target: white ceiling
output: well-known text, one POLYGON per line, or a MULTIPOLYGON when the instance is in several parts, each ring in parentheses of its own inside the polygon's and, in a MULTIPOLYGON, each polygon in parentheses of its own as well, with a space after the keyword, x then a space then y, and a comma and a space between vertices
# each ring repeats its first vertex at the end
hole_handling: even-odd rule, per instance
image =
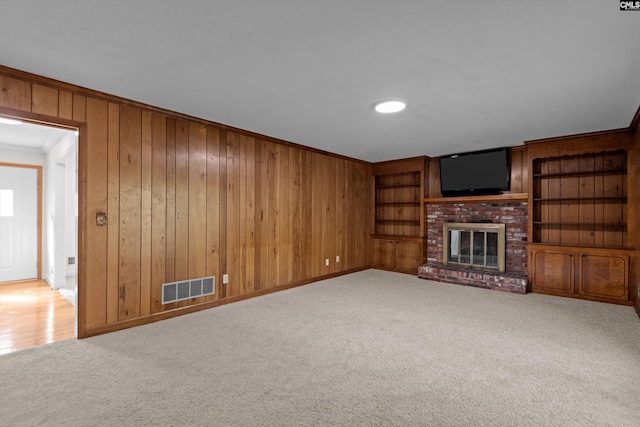
POLYGON ((0 122, 0 149, 24 151, 40 153, 44 153, 52 147, 69 131, 55 127, 39 125, 25 122, 19 125, 4 124, 0 122))
POLYGON ((436 156, 485 148, 519 145, 526 140, 627 127, 640 103, 640 12, 619 11, 618 1, 610 0, 365 1, 215 0, 99 0, 0 0, 0 64, 209 120, 368 161, 378 161, 420 155, 436 156), (372 110, 373 103, 389 96, 407 101, 407 110, 395 115, 382 116, 372 110))

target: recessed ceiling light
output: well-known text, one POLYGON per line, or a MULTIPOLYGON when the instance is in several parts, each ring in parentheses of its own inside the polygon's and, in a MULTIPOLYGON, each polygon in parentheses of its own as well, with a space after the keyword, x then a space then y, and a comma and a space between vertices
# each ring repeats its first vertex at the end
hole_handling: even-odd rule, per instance
POLYGON ((0 122, 1 124, 14 125, 21 125, 22 123, 21 121, 17 120, 0 117, 0 122))
POLYGON ((391 113, 395 113, 404 110, 406 106, 405 102, 401 100, 397 99, 387 100, 379 102, 375 104, 375 109, 377 112, 386 114, 391 113))

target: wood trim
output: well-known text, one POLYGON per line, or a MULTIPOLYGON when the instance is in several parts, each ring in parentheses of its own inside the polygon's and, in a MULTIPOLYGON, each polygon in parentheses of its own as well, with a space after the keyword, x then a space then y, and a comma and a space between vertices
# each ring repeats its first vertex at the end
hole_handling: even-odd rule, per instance
POLYGON ((409 270, 398 268, 391 267, 380 265, 376 265, 372 266, 372 269, 387 271, 415 276, 417 276, 417 270, 409 270))
POLYGON ((432 204, 439 203, 470 203, 493 202, 525 201, 528 201, 528 193, 509 193, 509 194, 478 196, 470 196, 448 197, 425 198, 423 202, 432 204))
POLYGON ((431 158, 428 156, 424 155, 421 155, 417 156, 409 157, 405 158, 401 158, 389 160, 378 162, 376 163, 401 163, 408 162, 426 160, 424 159, 428 160, 431 158))
POLYGON ((373 234, 370 236, 374 239, 384 239, 388 240, 407 241, 422 242, 423 238, 424 237, 416 236, 409 236, 393 235, 373 234))
POLYGON ((424 173, 429 157, 425 156, 418 156, 416 157, 373 163, 373 175, 384 175, 398 173, 403 173, 413 171, 419 171, 424 173))
POLYGON ((631 128, 621 128, 617 129, 592 132, 555 137, 533 140, 524 141, 525 146, 530 146, 536 144, 543 143, 558 142, 575 139, 590 138, 594 137, 607 136, 612 135, 618 133, 628 133, 631 128))
MULTIPOLYGON (((184 120, 228 130, 236 133, 263 140, 301 149, 337 158, 357 162, 368 165, 373 164, 370 162, 342 155, 292 142, 238 128, 170 110, 98 91, 64 82, 43 76, 0 65, 0 75, 6 75, 6 76, 29 81, 44 86, 57 89, 62 89, 76 95, 80 95, 115 103, 161 114, 169 118, 174 118, 178 120, 184 120)), ((37 116, 37 114, 29 113, 20 111, 19 115, 16 118, 22 117, 37 116)), ((60 119, 59 123, 63 123, 64 119, 60 119)), ((3 108, 0 108, 0 113, 2 113, 3 108)))
POLYGON ((0 116, 25 122, 29 122, 34 124, 38 124, 50 127, 60 128, 66 130, 77 131, 84 123, 82 122, 71 120, 40 114, 11 109, 4 107, 0 107, 0 116))
POLYGON ((636 221, 633 220, 636 218, 636 212, 638 208, 636 200, 638 199, 637 194, 638 189, 634 181, 637 174, 636 161, 636 152, 630 149, 627 153, 628 157, 627 180, 626 179, 627 191, 627 247, 635 247, 638 243, 636 233, 636 221))
POLYGON ((77 166, 78 170, 77 174, 78 196, 77 255, 77 317, 76 321, 78 338, 85 336, 87 317, 87 282, 88 278, 87 269, 87 258, 88 253, 87 242, 87 230, 90 219, 87 214, 87 202, 86 198, 88 186, 87 180, 88 175, 87 166, 88 161, 87 156, 87 148, 88 128, 87 124, 83 124, 78 127, 79 134, 77 140, 77 166))
POLYGON ((0 166, 25 168, 37 170, 37 197, 38 201, 37 210, 37 280, 42 280, 42 236, 43 232, 42 227, 43 202, 42 195, 42 177, 43 167, 38 165, 21 164, 0 162, 0 166))
POLYGON ((636 312, 640 318, 640 218, 638 215, 640 211, 640 168, 638 164, 640 161, 640 107, 639 107, 633 122, 636 126, 633 130, 634 136, 634 147, 629 152, 630 171, 629 194, 631 202, 629 205, 629 222, 634 222, 633 231, 628 231, 633 233, 633 241, 630 234, 630 242, 635 246, 635 258, 632 263, 631 274, 631 285, 630 287, 632 300, 634 300, 636 312))
POLYGON ((630 129, 635 130, 640 127, 640 104, 629 126, 630 129))
POLYGON ((601 254, 605 251, 609 254, 624 254, 633 257, 634 249, 632 248, 606 247, 598 246, 590 247, 592 246, 570 245, 562 245, 538 243, 529 242, 527 246, 531 249, 544 250, 549 250, 572 251, 584 253, 601 254))
POLYGON ((527 146, 525 145, 517 145, 519 146, 506 147, 508 150, 513 151, 525 151, 527 150, 527 146))
POLYGON ((597 302, 614 304, 618 305, 631 306, 633 305, 633 301, 624 301, 612 299, 601 297, 595 297, 587 295, 581 294, 571 294, 559 292, 555 292, 550 290, 545 290, 537 289, 532 293, 572 298, 574 299, 587 300, 597 302))
POLYGON ((259 290, 248 294, 225 298, 190 306, 183 307, 135 318, 106 325, 87 329, 81 336, 78 330, 78 338, 80 339, 143 325, 199 311, 264 295, 297 287, 323 280, 357 272, 366 270, 372 267, 367 266, 321 276, 271 288, 259 290))

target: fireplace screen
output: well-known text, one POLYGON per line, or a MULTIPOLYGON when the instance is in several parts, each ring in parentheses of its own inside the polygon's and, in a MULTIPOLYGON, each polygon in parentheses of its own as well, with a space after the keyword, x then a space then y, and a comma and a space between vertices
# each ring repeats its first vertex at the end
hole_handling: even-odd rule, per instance
POLYGON ((468 223, 443 223, 443 265, 458 265, 472 268, 496 270, 501 272, 505 271, 505 224, 468 223))

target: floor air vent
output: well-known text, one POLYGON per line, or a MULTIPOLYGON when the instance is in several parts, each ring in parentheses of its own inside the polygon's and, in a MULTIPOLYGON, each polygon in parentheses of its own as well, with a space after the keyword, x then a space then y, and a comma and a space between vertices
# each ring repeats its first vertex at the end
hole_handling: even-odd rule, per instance
POLYGON ((162 304, 165 304, 188 299, 209 295, 213 295, 215 292, 215 276, 209 277, 168 283, 162 284, 162 304))

